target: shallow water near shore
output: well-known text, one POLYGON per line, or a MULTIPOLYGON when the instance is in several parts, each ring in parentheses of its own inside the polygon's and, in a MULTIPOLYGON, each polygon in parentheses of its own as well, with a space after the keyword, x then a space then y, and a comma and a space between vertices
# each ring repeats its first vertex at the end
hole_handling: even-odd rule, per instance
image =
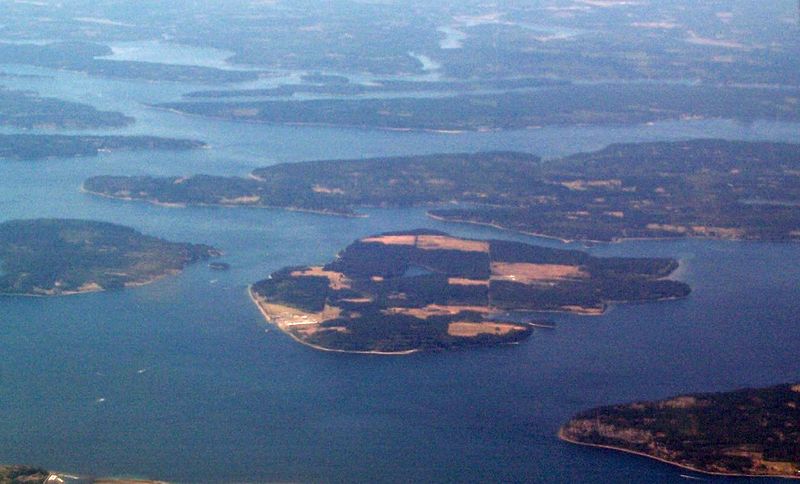
POLYGON ((143 475, 182 482, 269 481, 397 481, 678 482, 683 471, 641 458, 568 445, 555 438, 558 427, 577 411, 593 406, 690 392, 722 390, 800 380, 800 324, 800 245, 709 241, 635 241, 590 247, 592 255, 673 256, 682 262, 678 276, 695 290, 687 300, 614 307, 601 318, 546 314, 558 324, 555 330, 537 330, 527 342, 509 347, 395 357, 371 357, 323 353, 301 346, 267 325, 247 296, 247 285, 286 265, 323 263, 358 237, 385 231, 427 227, 475 238, 504 238, 561 247, 561 243, 491 229, 430 220, 422 209, 365 211, 367 218, 343 218, 270 209, 170 208, 96 198, 78 190, 85 177, 98 174, 245 174, 256 167, 284 161, 486 149, 522 150, 552 156, 601 147, 609 142, 710 136, 749 139, 797 140, 798 125, 773 123, 740 124, 724 121, 680 122, 625 128, 563 128, 454 135, 238 124, 181 116, 148 108, 143 103, 170 99, 189 87, 92 79, 69 73, 49 72, 54 78, 23 82, 45 94, 85 101, 138 117, 140 123, 116 132, 198 137, 211 143, 210 149, 184 153, 112 153, 93 158, 0 162, 0 218, 71 217, 115 221, 170 240, 208 243, 222 249, 232 269, 219 273, 200 263, 178 275, 141 288, 52 299, 0 297, 0 462, 27 463, 84 474, 143 475))

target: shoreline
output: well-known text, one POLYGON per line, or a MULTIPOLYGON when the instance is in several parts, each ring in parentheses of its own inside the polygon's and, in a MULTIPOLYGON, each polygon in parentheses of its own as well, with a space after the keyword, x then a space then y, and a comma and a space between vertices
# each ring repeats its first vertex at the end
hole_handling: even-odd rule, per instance
POLYGON ((422 350, 416 349, 394 352, 368 351, 344 350, 329 348, 309 343, 299 338, 290 332, 285 330, 273 322, 267 312, 262 306, 252 289, 252 284, 247 287, 248 295, 250 299, 256 306, 268 324, 277 328, 283 333, 290 337, 295 341, 303 345, 318 351, 334 353, 368 355, 389 356, 405 356, 420 352, 422 350))
POLYGON ((426 216, 434 220, 447 223, 467 224, 472 225, 488 227, 503 231, 552 240, 554 240, 566 244, 578 243, 582 242, 587 243, 593 243, 597 244, 602 243, 610 243, 607 241, 599 241, 587 239, 588 240, 567 239, 544 234, 523 231, 501 226, 496 224, 485 222, 478 222, 463 220, 449 219, 430 213, 430 211, 426 211, 426 216))
POLYGON ((636 456, 643 457, 689 471, 706 475, 725 477, 748 478, 772 478, 783 479, 800 480, 800 475, 796 476, 792 476, 775 474, 754 474, 732 473, 717 472, 699 469, 692 466, 671 461, 642 452, 610 445, 595 444, 577 441, 566 436, 564 432, 564 427, 561 427, 557 434, 559 440, 571 444, 586 447, 610 450, 636 456))

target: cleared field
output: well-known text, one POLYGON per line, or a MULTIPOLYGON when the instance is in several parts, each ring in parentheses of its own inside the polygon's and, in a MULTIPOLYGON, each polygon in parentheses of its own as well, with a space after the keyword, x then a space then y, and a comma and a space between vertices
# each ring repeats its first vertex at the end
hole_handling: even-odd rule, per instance
POLYGON ((485 306, 447 306, 434 304, 425 306, 420 308, 411 308, 397 307, 387 308, 383 313, 390 314, 401 314, 411 316, 422 319, 426 319, 435 316, 450 316, 458 314, 462 312, 475 312, 483 314, 488 314, 491 310, 485 306))
POLYGON ((473 279, 461 278, 449 278, 447 283, 451 285, 474 286, 488 286, 489 282, 488 280, 473 279))
POLYGON ((500 335, 505 335, 515 331, 521 331, 524 329, 522 326, 505 323, 483 322, 479 323, 469 322, 455 322, 448 325, 448 334, 452 336, 463 337, 475 337, 483 334, 500 335))
POLYGON ((561 310, 575 314, 591 316, 597 316, 602 315, 605 311, 605 307, 601 306, 594 307, 590 307, 575 305, 565 305, 561 307, 561 310))
POLYGON ((321 313, 314 313, 306 312, 296 308, 284 305, 270 303, 259 297, 254 299, 268 321, 282 329, 294 326, 303 325, 314 325, 318 324, 322 321, 322 317, 321 313))
POLYGON ((330 188, 317 184, 312 187, 313 192, 317 193, 334 194, 341 195, 345 194, 345 191, 339 188, 330 188))
POLYGON ((425 250, 452 250, 472 252, 478 252, 489 253, 489 242, 461 239, 452 237, 431 235, 417 236, 417 248, 425 250))
POLYGON ((374 302, 374 299, 369 297, 363 297, 359 298, 348 298, 339 300, 342 302, 357 304, 368 304, 374 302))
POLYGON ((552 281, 568 279, 584 278, 589 276, 579 266, 552 264, 508 263, 496 262, 491 264, 492 279, 499 280, 506 280, 520 283, 529 284, 544 281, 552 281))
MULTIPOLYGON (((288 333, 306 337, 316 333, 320 328, 320 323, 330 320, 338 318, 342 313, 341 309, 335 306, 326 305, 322 312, 315 313, 307 312, 296 308, 284 305, 269 303, 262 298, 251 293, 251 297, 259 308, 263 316, 271 323, 283 331, 288 333)), ((338 330, 338 328, 326 328, 329 329, 338 330)))
POLYGON ((366 243, 377 243, 387 245, 402 245, 411 246, 415 245, 416 241, 416 236, 412 235, 385 235, 387 236, 370 237, 362 239, 361 238, 361 242, 366 243))
POLYGON ((310 267, 302 271, 295 271, 290 274, 294 277, 326 277, 329 281, 329 286, 335 290, 347 289, 351 288, 351 281, 343 274, 341 272, 327 271, 321 266, 313 266, 315 267, 310 267))
POLYGON ((418 236, 410 235, 383 235, 385 236, 369 237, 360 240, 364 243, 377 243, 387 245, 396 245, 415 246, 420 249, 425 250, 451 250, 489 253, 489 242, 460 239, 454 237, 435 235, 422 235, 418 236))

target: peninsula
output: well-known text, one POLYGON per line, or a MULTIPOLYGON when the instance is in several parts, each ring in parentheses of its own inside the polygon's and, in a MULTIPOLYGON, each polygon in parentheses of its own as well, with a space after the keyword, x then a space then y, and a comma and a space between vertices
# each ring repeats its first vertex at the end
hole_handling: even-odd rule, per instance
POLYGON ((198 175, 189 177, 103 176, 90 178, 84 182, 85 191, 106 197, 178 205, 210 205, 278 207, 341 215, 354 215, 359 207, 397 207, 428 206, 430 215, 441 220, 480 224, 567 240, 614 241, 629 238, 670 238, 693 237, 781 241, 800 241, 800 145, 771 142, 745 142, 704 139, 700 140, 612 145, 602 150, 543 162, 539 157, 524 153, 492 152, 469 154, 445 154, 357 160, 334 160, 279 164, 255 170, 248 178, 198 175))
POLYGON ((718 475, 800 478, 800 385, 787 384, 763 389, 748 389, 722 393, 686 395, 655 402, 641 402, 597 408, 578 414, 560 430, 559 437, 571 443, 612 449, 649 457, 695 471, 718 475))
POLYGON ((122 150, 162 150, 179 151, 195 149, 205 147, 205 143, 194 140, 156 137, 152 136, 99 136, 77 135, 46 135, 24 134, 0 134, 0 159, 29 160, 56 157, 68 157, 95 156, 102 152, 108 152, 122 150))
POLYGON ((499 315, 535 311, 557 311, 591 315, 602 314, 610 302, 653 301, 686 297, 690 291, 688 285, 667 278, 679 265, 672 259, 595 258, 581 251, 552 249, 515 242, 493 240, 487 241, 458 238, 433 230, 414 230, 377 235, 361 239, 347 247, 331 262, 323 266, 285 268, 252 285, 249 293, 266 319, 300 343, 322 350, 359 353, 402 354, 423 350, 436 350, 516 343, 528 337, 532 331, 531 324, 507 321, 499 315))
POLYGON ((186 265, 218 255, 220 251, 205 245, 168 242, 158 238, 144 235, 130 228, 110 223, 68 219, 36 219, 32 220, 14 220, 0 223, 0 295, 57 296, 99 291, 146 284, 181 271, 186 265))
MULTIPOLYGON (((724 87, 700 85, 631 83, 627 84, 596 84, 555 86, 531 90, 488 94, 467 94, 445 97, 425 97, 293 100, 180 101, 160 104, 155 106, 182 113, 238 121, 283 124, 303 124, 369 128, 436 131, 522 129, 533 127, 575 125, 630 125, 672 120, 718 118, 752 121, 759 120, 800 121, 799 89, 793 88, 724 87)), ((335 89, 353 89, 345 85, 335 89)), ((334 89, 329 86, 317 90, 334 89)), ((284 88, 289 95, 292 88, 284 88)))
POLYGON ((39 128, 50 129, 75 129, 116 128, 125 126, 133 123, 135 119, 113 111, 101 111, 87 104, 73 102, 55 98, 41 96, 35 93, 28 91, 13 90, 0 87, 0 125, 10 126, 27 129, 39 128))

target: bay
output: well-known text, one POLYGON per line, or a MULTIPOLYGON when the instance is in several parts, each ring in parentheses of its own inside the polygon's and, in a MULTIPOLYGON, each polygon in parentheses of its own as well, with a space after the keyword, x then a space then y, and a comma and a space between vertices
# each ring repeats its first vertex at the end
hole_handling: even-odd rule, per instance
POLYGON ((681 259, 680 278, 693 286, 693 295, 682 301, 616 307, 600 318, 552 314, 557 330, 537 330, 528 342, 509 347, 391 358, 318 353, 269 328, 246 295, 247 285, 286 265, 323 263, 357 237, 384 231, 429 227, 468 237, 510 239, 555 246, 561 243, 491 229, 433 221, 420 209, 366 211, 366 218, 340 218, 278 210, 201 207, 178 209, 100 199, 80 192, 81 180, 95 174, 245 174, 252 168, 285 161, 496 149, 521 150, 552 156, 601 147, 610 142, 717 136, 738 139, 796 140, 800 132, 795 124, 712 121, 677 122, 635 127, 562 128, 456 135, 239 124, 181 116, 148 108, 145 104, 172 98, 197 86, 93 79, 78 74, 48 71, 50 77, 23 81, 33 90, 135 115, 140 122, 117 132, 196 137, 210 142, 210 149, 184 153, 111 153, 92 158, 0 162, 0 220, 37 217, 75 217, 114 221, 172 240, 209 243, 222 249, 232 270, 217 273, 200 263, 181 274, 142 288, 53 299, 0 297, 0 462, 28 463, 85 474, 149 476, 181 482, 280 481, 344 482, 475 481, 544 482, 679 482, 682 471, 644 459, 567 445, 556 439, 557 428, 574 413, 591 406, 691 392, 722 390, 797 380, 799 376, 800 245, 708 241, 639 241, 589 247, 594 255, 667 256, 681 259))

